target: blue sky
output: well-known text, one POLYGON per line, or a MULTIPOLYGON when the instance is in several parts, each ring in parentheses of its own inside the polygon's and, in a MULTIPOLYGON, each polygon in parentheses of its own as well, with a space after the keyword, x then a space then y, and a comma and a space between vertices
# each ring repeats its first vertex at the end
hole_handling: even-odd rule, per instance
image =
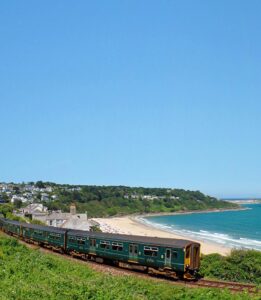
POLYGON ((215 196, 261 196, 261 138, 261 56, 261 1, 133 1, 15 1, 0 2, 0 102, 1 114, 0 181, 16 181, 46 180, 62 183, 172 187, 199 190, 215 196))

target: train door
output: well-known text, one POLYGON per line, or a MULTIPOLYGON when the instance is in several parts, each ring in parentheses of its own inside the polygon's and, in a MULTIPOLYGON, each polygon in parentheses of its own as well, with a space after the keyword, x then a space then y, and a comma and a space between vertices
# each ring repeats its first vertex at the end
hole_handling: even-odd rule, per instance
POLYGON ((191 259, 190 261, 191 255, 191 246, 187 246, 185 250, 185 266, 190 266, 190 263, 191 259))
POLYGON ((89 241, 89 250, 90 254, 95 254, 96 252, 96 239, 94 238, 90 238, 89 241))
POLYGON ((138 245, 136 244, 129 244, 129 261, 137 262, 138 260, 138 245))
POLYGON ((171 267, 171 260, 172 256, 171 253, 171 249, 169 248, 167 248, 165 254, 165 267, 171 267))
POLYGON ((190 267, 193 269, 198 269, 199 267, 199 263, 200 249, 198 245, 192 245, 191 248, 191 256, 190 267))

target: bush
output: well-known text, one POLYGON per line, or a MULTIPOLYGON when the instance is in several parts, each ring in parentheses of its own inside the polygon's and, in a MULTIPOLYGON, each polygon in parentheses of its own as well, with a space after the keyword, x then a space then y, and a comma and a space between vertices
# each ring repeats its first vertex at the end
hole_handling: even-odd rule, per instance
POLYGON ((224 280, 234 281, 238 281, 252 283, 261 284, 261 252, 253 250, 233 250, 230 255, 225 257, 218 254, 203 255, 201 262, 201 275, 212 278, 216 278, 224 280))

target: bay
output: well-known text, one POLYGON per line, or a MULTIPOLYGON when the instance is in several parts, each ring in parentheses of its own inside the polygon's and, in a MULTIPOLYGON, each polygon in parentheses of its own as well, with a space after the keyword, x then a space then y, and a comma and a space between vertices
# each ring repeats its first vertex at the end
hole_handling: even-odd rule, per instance
POLYGON ((261 251, 261 204, 248 204, 242 206, 248 209, 244 210, 215 212, 173 215, 143 217, 142 221, 147 224, 173 233, 182 235, 183 237, 219 244, 233 248, 255 249, 261 251))

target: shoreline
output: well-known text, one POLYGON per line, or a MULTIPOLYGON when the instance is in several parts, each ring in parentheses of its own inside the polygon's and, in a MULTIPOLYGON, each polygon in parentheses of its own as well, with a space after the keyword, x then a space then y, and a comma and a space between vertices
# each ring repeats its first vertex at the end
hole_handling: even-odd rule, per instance
MULTIPOLYGON (((206 213, 224 212, 229 211, 237 211, 248 210, 252 208, 242 207, 238 207, 240 208, 236 208, 216 209, 196 210, 179 211, 175 212, 166 212, 152 213, 134 214, 123 216, 117 216, 120 217, 134 217, 136 218, 141 217, 145 217, 164 216, 183 215, 195 214, 206 213)), ((113 216, 112 218, 114 218, 113 216)))
POLYGON ((114 217, 104 218, 93 218, 93 220, 99 223, 100 227, 103 232, 107 232, 111 233, 132 235, 147 236, 163 238, 166 238, 190 240, 197 242, 201 244, 201 253, 206 254, 218 253, 222 255, 229 255, 232 249, 230 247, 221 245, 217 243, 207 241, 203 241, 198 239, 190 238, 181 234, 171 232, 143 222, 140 219, 145 217, 154 216, 178 215, 198 213, 207 213, 229 211, 247 210, 249 208, 240 208, 236 209, 222 209, 194 211, 178 212, 173 213, 143 214, 131 215, 114 217))

